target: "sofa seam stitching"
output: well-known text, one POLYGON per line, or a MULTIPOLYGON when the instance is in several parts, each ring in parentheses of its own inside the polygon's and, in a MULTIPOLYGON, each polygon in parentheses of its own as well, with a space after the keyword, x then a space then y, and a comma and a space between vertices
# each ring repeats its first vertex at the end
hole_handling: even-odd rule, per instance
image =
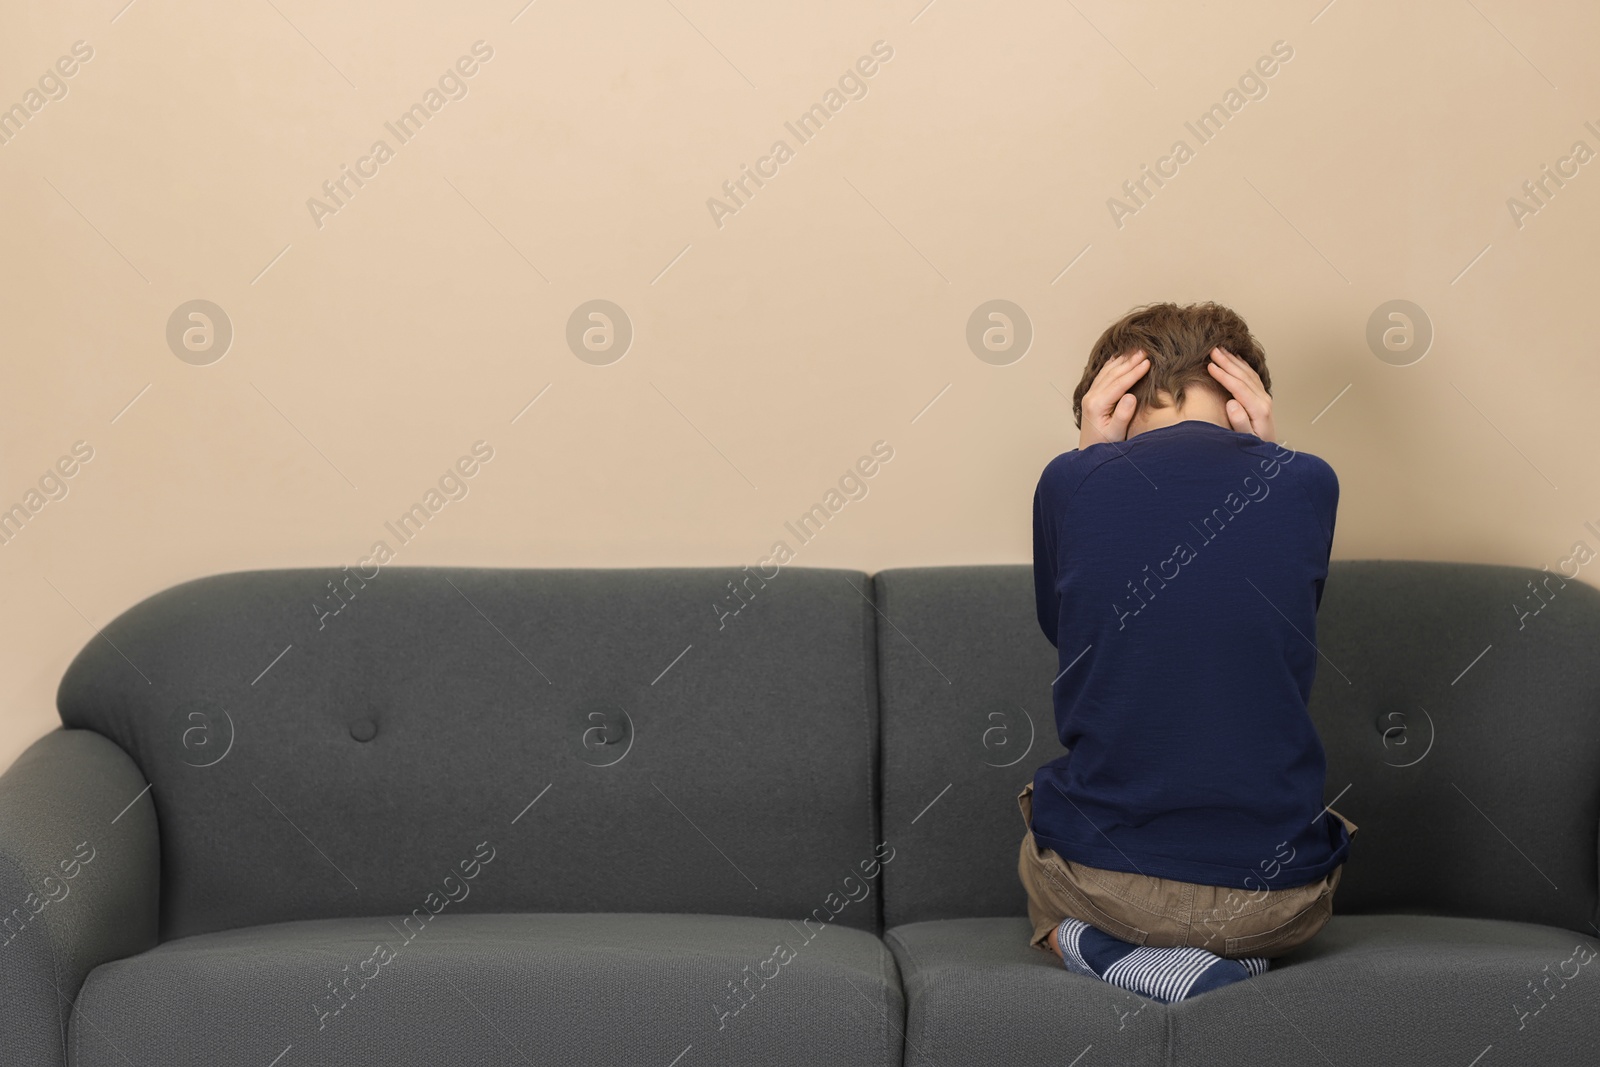
MULTIPOLYGON (((870 678, 872 707, 864 709, 864 730, 869 748, 869 756, 867 762, 868 842, 875 856, 877 849, 877 837, 882 828, 882 816, 877 763, 881 756, 880 740, 882 711, 881 700, 881 681, 878 668, 878 637, 876 623, 876 606, 877 584, 874 574, 861 572, 867 589, 863 591, 866 611, 859 613, 860 643, 863 647, 863 666, 870 678), (872 645, 870 652, 865 648, 868 622, 872 625, 872 645), (873 711, 878 712, 875 724, 873 711)), ((883 898, 881 887, 872 921, 873 934, 880 934, 884 927, 883 898)))
MULTIPOLYGON (((911 1047, 909 1032, 911 1008, 911 992, 908 981, 903 976, 900 985, 905 1003, 905 1024, 902 1030, 902 1067, 911 1047)), ((902 937, 892 933, 886 933, 884 940, 886 944, 892 936, 894 943, 899 945, 908 963, 914 967, 916 962, 913 953, 902 937)))

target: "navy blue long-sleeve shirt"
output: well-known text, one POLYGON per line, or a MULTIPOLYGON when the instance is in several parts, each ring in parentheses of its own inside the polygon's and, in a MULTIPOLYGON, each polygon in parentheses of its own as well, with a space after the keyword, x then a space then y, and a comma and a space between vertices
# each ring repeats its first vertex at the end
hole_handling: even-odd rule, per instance
POLYGON ((1035 580, 1039 623, 1059 652, 1054 704, 1059 740, 1070 752, 1037 769, 1031 826, 1039 844, 1084 865, 1209 885, 1274 890, 1316 881, 1346 859, 1350 839, 1344 824, 1324 807, 1326 756, 1306 707, 1318 663, 1316 616, 1327 574, 1339 489, 1335 472, 1320 458, 1207 422, 1190 420, 1059 455, 1045 467, 1034 498, 1035 580))

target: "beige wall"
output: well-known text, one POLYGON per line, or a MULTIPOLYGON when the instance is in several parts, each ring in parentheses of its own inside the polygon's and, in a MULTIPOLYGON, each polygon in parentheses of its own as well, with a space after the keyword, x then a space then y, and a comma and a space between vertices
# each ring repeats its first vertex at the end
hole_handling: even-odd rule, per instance
POLYGON ((104 0, 10 5, 0 43, 0 106, 19 102, 81 40, 93 53, 1 148, 1 507, 17 503, 80 440, 94 455, 1 551, 0 764, 54 724, 53 689, 74 652, 130 603, 185 578, 240 568, 354 563, 477 440, 494 454, 395 564, 655 565, 752 563, 877 440, 894 448, 891 459, 795 563, 866 568, 1029 559, 1029 494, 1044 462, 1075 444, 1069 397, 1090 344, 1110 320, 1142 301, 1216 299, 1241 311, 1268 349, 1283 438, 1332 462, 1344 488, 1335 554, 1557 564, 1600 514, 1594 431, 1593 265, 1600 222, 1600 163, 1587 163, 1539 210, 1515 218, 1507 200, 1581 142, 1600 151, 1600 77, 1591 63, 1600 10, 1582 3, 1275 4, 958 3, 741 4, 720 0, 350 5, 104 0), (997 297, 1021 306, 1035 333, 1025 357, 1002 367, 979 360, 963 336, 974 308, 997 297), (1394 298, 1423 307, 1436 334, 1422 361, 1393 367, 1368 350, 1368 316, 1394 298), (595 297, 623 307, 635 334, 620 362, 591 366, 566 346, 568 316, 595 297), (221 306, 235 333, 223 359, 193 366, 168 349, 167 319, 194 298, 221 306), (481 40, 492 53, 406 144, 385 129, 481 40), (786 128, 882 40, 891 54, 806 144, 786 128), (1293 50, 1208 144, 1186 129, 1278 43, 1293 50), (1115 221, 1107 200, 1183 138, 1194 153, 1140 209, 1115 221), (716 220, 706 202, 783 138, 794 153, 739 211, 716 220), (394 153, 338 210, 315 219, 307 202, 383 138, 394 153))

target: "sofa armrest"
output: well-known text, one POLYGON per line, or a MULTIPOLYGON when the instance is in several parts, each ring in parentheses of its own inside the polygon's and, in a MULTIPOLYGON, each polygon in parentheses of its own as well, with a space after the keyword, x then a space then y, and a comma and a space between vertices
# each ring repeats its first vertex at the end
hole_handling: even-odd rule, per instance
POLYGON ((73 1003, 88 973, 101 963, 139 953, 155 945, 158 933, 159 842, 153 803, 140 770, 124 750, 100 734, 85 730, 57 730, 30 746, 0 778, 0 1001, 9 1007, 5 1039, 0 1044, 0 1064, 66 1065, 66 1030, 73 1003))

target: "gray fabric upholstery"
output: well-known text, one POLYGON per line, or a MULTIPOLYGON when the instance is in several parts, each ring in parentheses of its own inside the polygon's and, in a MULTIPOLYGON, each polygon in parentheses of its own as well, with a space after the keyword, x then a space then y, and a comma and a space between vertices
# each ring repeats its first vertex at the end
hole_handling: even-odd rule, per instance
POLYGON ((1281 959, 1267 975, 1181 1004, 1172 1013, 1172 1057, 1178 1063, 1233 1062, 1276 1067, 1321 1062, 1452 1067, 1488 1063, 1593 1064, 1597 1018, 1600 1014, 1599 950, 1594 936, 1537 924, 1466 918, 1392 914, 1335 916, 1314 941, 1281 959))
MULTIPOLYGON (((1407 911, 1520 920, 1590 932, 1597 904, 1597 826, 1600 810, 1600 674, 1596 671, 1595 635, 1600 632, 1600 592, 1581 583, 1552 580, 1546 608, 1524 620, 1511 605, 1533 601, 1527 583, 1548 578, 1538 570, 1450 563, 1335 561, 1319 616, 1318 644, 1324 653, 1310 707, 1328 754, 1327 799, 1360 826, 1336 902, 1336 913, 1407 911)), ((876 576, 884 747, 883 832, 902 847, 884 875, 886 925, 935 919, 1024 913, 1014 865, 1022 826, 1013 797, 1038 766, 1063 752, 1055 734, 1049 689, 1058 659, 1035 622, 1029 567, 998 566, 889 570, 876 576), (1014 768, 995 768, 1019 755, 1031 728, 1034 747, 1014 768)))
POLYGON ((14 1011, 0 1062, 88 1065, 543 1062, 747 1063, 889 1063, 946 1064, 1411 1063, 1591 1063, 1600 875, 1600 681, 1594 667, 1600 591, 1519 568, 1370 561, 1333 563, 1318 623, 1322 661, 1311 709, 1330 757, 1326 798, 1360 826, 1328 927, 1264 976, 1166 1008, 1069 972, 1033 948, 1015 864, 1022 828, 1014 797, 1038 765, 1060 753, 1049 696, 1057 657, 1036 626, 1029 567, 916 568, 878 574, 787 568, 768 582, 726 569, 539 571, 389 567, 329 617, 312 606, 334 571, 250 571, 181 584, 124 612, 73 661, 58 694, 65 731, 42 740, 0 779, 0 887, 18 908, 80 840, 93 842, 96 859, 0 955, 0 985, 14 1011), (399 917, 437 914, 353 1000, 328 1020, 334 981, 361 979, 378 943, 400 945, 399 917), (808 942, 805 915, 828 923, 808 942))
POLYGON ((156 943, 159 850, 156 820, 148 796, 140 797, 146 783, 129 757, 105 738, 87 731, 54 731, 30 746, 0 778, 0 907, 4 911, 0 945, 0 1001, 7 1009, 0 1063, 41 1067, 66 1064, 67 1023, 73 1000, 86 976, 101 963, 144 951, 156 943))
POLYGON ((1026 918, 1002 917, 930 921, 889 928, 884 936, 899 966, 907 1005, 904 1064, 909 1067, 955 1064, 1004 1064, 1019 1067, 1064 1067, 1093 1045, 1080 1064, 1114 1064, 1120 1067, 1165 1067, 1165 1029, 1155 1004, 1145 1008, 1141 999, 1104 982, 1069 973, 1054 957, 1027 945, 1032 933, 1026 918))
POLYGON ((1081 1063, 1297 1066, 1314 1063, 1464 1067, 1493 1046, 1483 1061, 1574 1065, 1592 1063, 1596 1013, 1600 1011, 1599 959, 1579 962, 1600 948, 1593 937, 1528 923, 1411 915, 1336 916, 1310 944, 1276 961, 1268 974, 1170 1006, 1143 1000, 1108 984, 1068 972, 1053 957, 1030 947, 1027 919, 1011 917, 924 922, 890 929, 885 936, 900 967, 908 998, 906 1065, 955 1063, 1061 1067, 1091 1047, 1081 1063), (1530 986, 1559 971, 1547 992, 1537 998, 1530 986))
MULTIPOLYGON (((483 841, 498 851, 461 911, 673 911, 798 918, 819 909, 875 851, 876 682, 869 580, 857 571, 787 568, 765 583, 730 569, 552 570, 388 568, 353 592, 339 614, 321 618, 313 603, 341 573, 315 570, 253 571, 190 581, 149 598, 111 621, 70 666, 58 693, 63 721, 114 738, 149 777, 162 828, 162 937, 278 921, 408 912, 483 841), (749 602, 719 630, 716 604, 736 579, 749 602)), ((876 887, 867 902, 849 905, 836 921, 863 930, 879 930, 876 887)))
POLYGON ((1057 671, 1055 650, 1042 635, 1034 614, 1030 568, 1014 566, 972 566, 889 570, 876 575, 880 697, 883 717, 882 816, 885 836, 897 844, 896 860, 883 871, 885 926, 931 919, 1025 913, 1025 897, 1017 876, 1018 847, 1024 828, 1014 797, 1040 764, 1059 754, 1049 687, 1057 671))
POLYGON ((83 991, 71 1031, 74 1067, 126 1067, 127 1063, 204 1067, 266 1067, 285 1052, 280 1067, 349 1064, 431 1067, 442 1064, 671 1064, 683 1053, 682 1065, 865 1064, 899 1067, 903 1007, 894 960, 876 936, 843 927, 824 927, 807 941, 798 923, 756 918, 652 914, 445 915, 434 917, 407 944, 383 918, 319 920, 194 936, 95 970, 83 991), (747 966, 773 976, 734 1015, 718 1018, 732 1003, 726 984, 745 978, 747 966), (396 951, 387 966, 363 966, 381 941, 396 951), (351 998, 334 1002, 327 983, 351 976, 351 998), (787 964, 761 967, 781 941, 795 953, 787 964), (318 1000, 345 1005, 324 1020, 318 1000))
POLYGON ((1588 585, 1551 579, 1549 606, 1523 621, 1513 605, 1537 603, 1527 583, 1547 580, 1541 570, 1468 564, 1389 561, 1347 561, 1333 564, 1319 615, 1319 644, 1324 654, 1311 707, 1329 756, 1328 799, 1349 786, 1336 806, 1360 826, 1336 903, 1336 913, 1420 912, 1528 921, 1593 934, 1597 900, 1597 824, 1600 820, 1600 689, 1596 637, 1600 632, 1600 592, 1588 585))

